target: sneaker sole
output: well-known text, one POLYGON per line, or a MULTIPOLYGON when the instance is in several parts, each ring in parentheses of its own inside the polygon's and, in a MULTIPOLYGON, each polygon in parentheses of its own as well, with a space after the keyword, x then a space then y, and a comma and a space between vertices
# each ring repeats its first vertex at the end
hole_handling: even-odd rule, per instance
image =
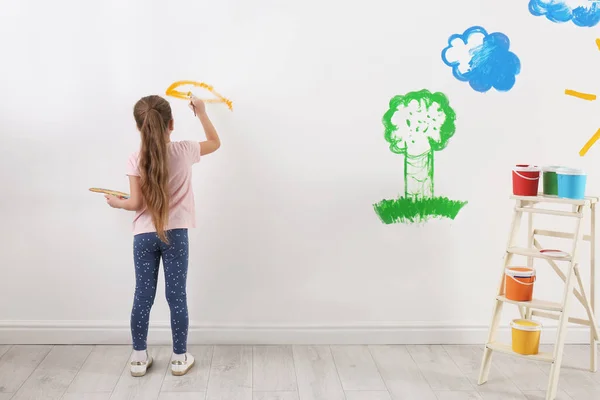
POLYGON ((188 373, 192 368, 195 364, 195 359, 187 368, 186 370, 182 371, 176 371, 172 369, 171 371, 173 376, 182 376, 188 373))
POLYGON ((150 369, 153 363, 153 359, 150 359, 144 372, 135 372, 131 371, 131 375, 134 377, 142 377, 146 374, 148 369, 150 369))

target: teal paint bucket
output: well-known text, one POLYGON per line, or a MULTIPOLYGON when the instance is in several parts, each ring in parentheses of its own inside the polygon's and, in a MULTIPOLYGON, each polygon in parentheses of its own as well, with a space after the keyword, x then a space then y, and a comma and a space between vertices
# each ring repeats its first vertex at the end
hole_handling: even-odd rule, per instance
POLYGON ((557 166, 547 166, 542 168, 543 174, 543 194, 546 196, 558 196, 558 181, 557 170, 563 167, 557 166))
POLYGON ((562 168, 557 170, 558 186, 558 197, 562 198, 584 200, 587 177, 586 173, 582 170, 569 168, 562 168))

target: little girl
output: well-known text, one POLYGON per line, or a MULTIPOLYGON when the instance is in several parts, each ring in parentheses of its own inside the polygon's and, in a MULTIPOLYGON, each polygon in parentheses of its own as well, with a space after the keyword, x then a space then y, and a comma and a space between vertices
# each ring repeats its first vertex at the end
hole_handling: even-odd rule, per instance
POLYGON ((194 364, 194 357, 187 352, 188 318, 186 291, 186 282, 188 266, 188 228, 195 228, 195 209, 192 185, 192 165, 200 161, 201 156, 212 153, 220 147, 219 136, 206 113, 204 101, 192 96, 190 106, 197 115, 203 127, 207 140, 202 142, 184 141, 171 143, 170 135, 175 127, 169 102, 162 98, 154 95, 142 98, 135 104, 133 113, 141 138, 141 148, 129 158, 127 173, 130 183, 130 197, 126 199, 107 195, 106 200, 111 207, 136 212, 133 223, 134 238, 133 243, 136 283, 131 320, 131 330, 134 348, 130 368, 132 376, 143 376, 152 364, 152 357, 147 354, 147 339, 150 311, 155 298, 160 259, 163 263, 167 301, 170 308, 173 350, 171 369, 173 375, 185 375, 194 364))

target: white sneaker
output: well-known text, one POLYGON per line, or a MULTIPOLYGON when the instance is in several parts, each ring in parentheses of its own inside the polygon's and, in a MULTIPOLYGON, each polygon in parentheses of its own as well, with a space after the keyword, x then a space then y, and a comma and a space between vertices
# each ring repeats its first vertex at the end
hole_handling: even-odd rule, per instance
POLYGON ((145 375, 147 371, 152 365, 153 361, 152 357, 148 354, 147 360, 142 362, 131 361, 130 363, 130 367, 131 375, 134 377, 141 377, 145 375))
POLYGON ((182 376, 186 374, 193 366, 195 361, 194 357, 191 354, 187 353, 185 355, 185 361, 171 361, 171 369, 172 375, 177 376, 182 376))

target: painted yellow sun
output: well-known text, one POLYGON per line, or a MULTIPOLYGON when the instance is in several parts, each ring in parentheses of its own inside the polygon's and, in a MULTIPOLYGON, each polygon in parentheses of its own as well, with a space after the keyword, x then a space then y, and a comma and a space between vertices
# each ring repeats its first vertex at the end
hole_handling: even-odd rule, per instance
MULTIPOLYGON (((596 133, 589 139, 581 149, 579 153, 583 158, 589 150, 600 138, 600 129, 598 129, 596 133)), ((594 101, 598 97, 594 94, 584 93, 568 89, 566 89, 565 94, 589 101, 594 101)), ((596 45, 600 51, 600 39, 596 39, 596 45)))
POLYGON ((175 82, 167 88, 166 95, 181 99, 188 100, 192 97, 192 92, 188 90, 184 92, 177 90, 179 87, 186 86, 192 86, 201 88, 206 90, 216 97, 210 98, 203 98, 203 101, 209 103, 217 103, 221 102, 226 104, 229 109, 232 110, 232 102, 214 90, 213 86, 207 84, 203 82, 199 82, 188 80, 184 80, 175 82))

